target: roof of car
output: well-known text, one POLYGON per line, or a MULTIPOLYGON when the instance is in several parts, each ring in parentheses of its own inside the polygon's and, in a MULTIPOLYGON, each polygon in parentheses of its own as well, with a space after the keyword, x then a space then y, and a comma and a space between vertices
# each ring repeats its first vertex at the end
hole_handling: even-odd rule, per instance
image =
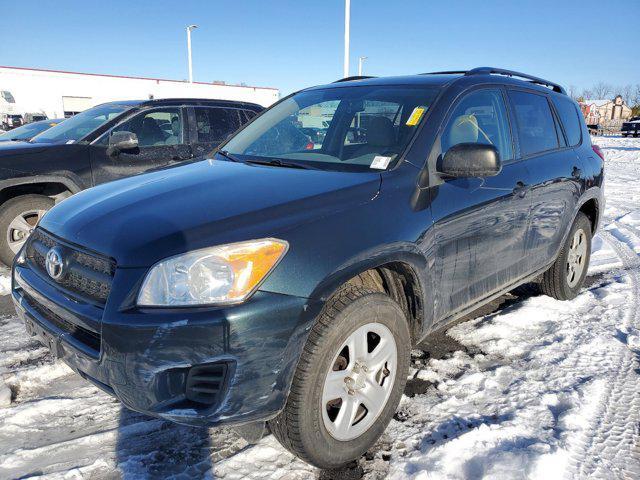
POLYGON ((429 73, 389 77, 368 77, 360 76, 344 78, 330 84, 311 88, 338 88, 346 86, 381 85, 420 85, 438 87, 444 87, 464 77, 468 83, 478 84, 487 83, 494 83, 528 87, 537 89, 545 92, 552 91, 566 95, 564 88, 558 84, 544 79, 523 73, 492 67, 479 67, 470 70, 466 70, 429 73))
POLYGON ((164 98, 162 99, 136 100, 121 101, 107 102, 110 104, 120 105, 141 106, 164 105, 181 105, 185 104, 198 105, 226 105, 231 106, 254 107, 261 109, 264 109, 260 105, 249 102, 237 100, 216 99, 196 98, 164 98))

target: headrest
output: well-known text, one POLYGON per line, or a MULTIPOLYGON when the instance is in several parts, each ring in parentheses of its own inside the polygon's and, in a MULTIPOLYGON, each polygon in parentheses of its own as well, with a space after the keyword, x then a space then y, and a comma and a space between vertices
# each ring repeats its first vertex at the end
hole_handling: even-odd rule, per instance
POLYGON ((460 115, 454 119, 453 123, 448 136, 448 145, 453 146, 462 143, 477 143, 479 134, 479 129, 477 120, 474 115, 460 115))
POLYGON ((395 145, 395 135, 393 123, 389 118, 382 116, 373 116, 370 120, 367 130, 367 141, 368 145, 374 146, 387 147, 395 145))

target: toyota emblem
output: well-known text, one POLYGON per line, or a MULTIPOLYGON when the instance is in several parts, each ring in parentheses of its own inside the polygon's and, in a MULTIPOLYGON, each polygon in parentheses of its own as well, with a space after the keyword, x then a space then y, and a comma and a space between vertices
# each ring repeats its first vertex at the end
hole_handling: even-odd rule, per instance
POLYGON ((64 271, 64 267, 63 258, 61 252, 57 247, 53 247, 47 252, 46 257, 46 261, 45 263, 47 272, 51 278, 57 280, 63 275, 64 271))

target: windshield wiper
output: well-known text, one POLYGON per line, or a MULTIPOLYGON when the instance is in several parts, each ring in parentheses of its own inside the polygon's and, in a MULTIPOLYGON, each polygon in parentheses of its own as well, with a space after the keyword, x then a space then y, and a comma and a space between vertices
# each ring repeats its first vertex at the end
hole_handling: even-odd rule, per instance
POLYGON ((307 169, 318 170, 318 168, 304 164, 295 162, 284 161, 280 159, 272 158, 274 159, 260 160, 256 160, 252 159, 245 161, 248 163, 260 165, 264 165, 277 167, 290 168, 307 169))
POLYGON ((220 150, 215 153, 219 154, 224 157, 231 161, 240 163, 244 163, 239 159, 230 154, 228 151, 224 150, 220 150))

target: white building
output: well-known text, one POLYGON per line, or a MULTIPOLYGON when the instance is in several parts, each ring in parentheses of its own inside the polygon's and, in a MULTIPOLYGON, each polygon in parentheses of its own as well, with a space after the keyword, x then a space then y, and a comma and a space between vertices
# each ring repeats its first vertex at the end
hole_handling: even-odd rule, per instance
POLYGON ((118 100, 142 100, 154 98, 196 98, 238 100, 252 102, 266 107, 278 100, 280 95, 279 90, 274 88, 199 82, 189 83, 185 81, 71 72, 0 66, 0 91, 9 92, 16 102, 10 106, 4 95, 0 98, 0 112, 23 113, 45 112, 49 118, 58 118, 69 116, 101 103, 118 100))

